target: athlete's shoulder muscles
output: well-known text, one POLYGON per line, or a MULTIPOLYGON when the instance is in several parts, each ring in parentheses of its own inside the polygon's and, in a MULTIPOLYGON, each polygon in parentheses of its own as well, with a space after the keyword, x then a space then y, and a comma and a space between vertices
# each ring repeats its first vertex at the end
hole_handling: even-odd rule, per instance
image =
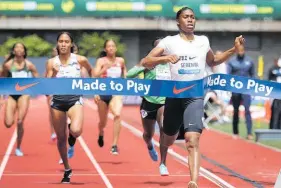
POLYGON ((141 59, 140 64, 145 67, 147 68, 156 66, 156 65, 162 61, 161 59, 161 55, 164 53, 165 49, 161 47, 156 46, 156 47, 151 50, 147 56, 141 59))
POLYGON ((78 61, 81 65, 83 67, 87 70, 90 75, 92 71, 92 66, 90 64, 88 60, 85 56, 77 55, 78 61))
POLYGON ((158 45, 152 49, 149 53, 145 58, 141 59, 140 64, 145 67, 148 68, 154 67, 155 66, 160 63, 163 59, 163 55, 168 55, 170 53, 168 45, 170 44, 171 40, 171 36, 168 36, 166 37, 160 41, 158 45))
POLYGON ((158 57, 162 55, 164 53, 165 49, 163 47, 155 46, 157 47, 153 48, 147 56, 148 57, 158 57))
POLYGON ((52 77, 53 73, 53 66, 54 58, 52 58, 48 60, 46 64, 46 72, 45 77, 50 78, 52 77))
POLYGON ((28 70, 30 70, 34 78, 35 77, 39 77, 39 73, 38 72, 35 65, 30 61, 28 60, 26 60, 28 70))

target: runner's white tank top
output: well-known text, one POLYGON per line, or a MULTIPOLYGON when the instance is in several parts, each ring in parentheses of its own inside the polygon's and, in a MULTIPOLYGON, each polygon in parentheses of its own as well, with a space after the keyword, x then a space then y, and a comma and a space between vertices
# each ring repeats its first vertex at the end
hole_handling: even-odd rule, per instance
POLYGON ((76 78, 81 77, 81 67, 78 61, 77 56, 76 54, 71 53, 69 61, 69 63, 65 65, 62 64, 59 58, 59 56, 56 56, 54 62, 55 64, 59 64, 59 71, 56 76, 58 78, 76 78))
MULTIPOLYGON (((68 64, 63 65, 60 60, 58 55, 55 57, 54 62, 55 64, 59 64, 59 70, 56 76, 58 78, 77 78, 81 77, 81 67, 78 61, 77 56, 76 54, 71 53, 70 58, 68 64)), ((81 96, 79 95, 54 95, 52 100, 59 101, 68 103, 72 102, 76 102, 80 104, 83 104, 83 101, 81 96)))
POLYGON ((182 81, 189 81, 196 80, 204 78, 204 74, 206 62, 206 58, 207 54, 210 49, 209 41, 207 37, 202 35, 203 36, 194 35, 194 41, 186 41, 180 37, 180 34, 172 36, 168 36, 161 40, 157 47, 160 47, 164 49, 163 55, 177 55, 181 59, 175 64, 169 63, 171 75, 171 80, 182 81))
MULTIPOLYGON (((116 57, 116 60, 115 61, 110 68, 107 69, 104 74, 101 75, 102 78, 110 77, 111 78, 118 78, 122 77, 122 71, 124 67, 123 68, 123 64, 122 61, 120 57, 116 57)), ((103 57, 102 59, 103 61, 107 61, 106 57, 103 57)))

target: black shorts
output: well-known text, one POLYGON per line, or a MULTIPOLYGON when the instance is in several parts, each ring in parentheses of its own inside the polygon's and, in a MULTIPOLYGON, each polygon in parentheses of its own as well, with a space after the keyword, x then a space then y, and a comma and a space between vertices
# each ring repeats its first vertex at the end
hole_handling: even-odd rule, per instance
POLYGON ((10 95, 10 97, 12 97, 15 101, 19 101, 17 100, 23 95, 10 95))
POLYGON ((183 126, 184 133, 187 132, 195 132, 202 133, 203 127, 203 122, 202 118, 204 117, 203 108, 203 98, 166 98, 164 113, 163 128, 163 132, 167 135, 172 136, 176 134, 180 131, 181 127, 183 126))
POLYGON ((144 119, 148 119, 155 120, 157 119, 157 115, 158 109, 162 107, 163 106, 165 105, 163 104, 156 104, 149 102, 143 98, 140 108, 141 117, 144 119))
POLYGON ((108 106, 112 98, 112 95, 102 95, 101 94, 100 99, 106 103, 108 106))
POLYGON ((71 101, 61 101, 52 99, 51 104, 50 106, 52 106, 50 107, 60 111, 67 112, 72 106, 77 105, 83 105, 83 100, 81 96, 79 99, 71 101))

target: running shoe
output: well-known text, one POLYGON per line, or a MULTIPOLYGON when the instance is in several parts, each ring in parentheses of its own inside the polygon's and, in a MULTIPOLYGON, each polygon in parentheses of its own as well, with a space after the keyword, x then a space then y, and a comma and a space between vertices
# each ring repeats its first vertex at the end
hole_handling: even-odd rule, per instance
POLYGON ((15 150, 15 155, 20 157, 24 155, 22 151, 18 148, 15 150))
POLYGON ((54 143, 56 141, 57 137, 55 133, 52 133, 51 135, 51 139, 54 143))
POLYGON ((70 183, 70 179, 72 175, 72 171, 70 168, 69 170, 65 170, 64 175, 61 181, 61 183, 65 184, 69 184, 70 183))
POLYGON ((68 153, 68 158, 72 158, 74 155, 74 146, 70 147, 72 146, 69 146, 68 153))
POLYGON ((119 154, 118 149, 118 148, 115 144, 113 147, 112 145, 111 152, 113 155, 118 155, 119 154))
POLYGON ((102 146, 103 148, 104 144, 103 136, 99 136, 98 140, 98 144, 101 148, 102 146))
POLYGON ((160 175, 163 176, 168 176, 169 174, 167 167, 163 164, 162 163, 159 167, 160 175))
POLYGON ((148 148, 149 154, 150 156, 153 161, 157 161, 158 159, 158 154, 154 147, 153 143, 152 145, 152 149, 150 151, 148 148))

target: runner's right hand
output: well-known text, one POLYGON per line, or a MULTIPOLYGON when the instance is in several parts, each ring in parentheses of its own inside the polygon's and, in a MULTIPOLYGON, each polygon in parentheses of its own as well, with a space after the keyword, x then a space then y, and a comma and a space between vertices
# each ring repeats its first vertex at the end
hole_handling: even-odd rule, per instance
POLYGON ((174 64, 178 62, 180 59, 177 55, 169 55, 164 57, 166 57, 166 62, 169 62, 174 64))

